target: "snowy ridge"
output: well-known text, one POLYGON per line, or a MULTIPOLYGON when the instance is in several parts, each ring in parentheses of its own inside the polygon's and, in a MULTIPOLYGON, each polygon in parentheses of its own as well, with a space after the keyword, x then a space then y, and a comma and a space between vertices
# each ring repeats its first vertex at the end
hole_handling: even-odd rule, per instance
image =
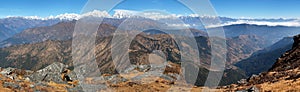
POLYGON ((115 12, 113 16, 113 18, 128 18, 132 17, 137 16, 138 12, 137 11, 125 10, 117 9, 119 10, 114 10, 115 12))
POLYGON ((55 16, 51 16, 45 19, 45 20, 50 19, 54 19, 67 20, 73 20, 73 19, 77 20, 81 17, 80 16, 79 14, 71 13, 64 13, 66 14, 62 14, 55 16))
POLYGON ((44 17, 43 19, 43 17, 35 16, 26 16, 22 17, 16 16, 8 16, 5 18, 15 18, 13 17, 20 18, 31 19, 46 20, 54 19, 67 20, 77 20, 81 18, 88 17, 100 17, 107 18, 111 18, 111 16, 107 13, 109 12, 103 11, 93 10, 95 11, 88 12, 80 15, 80 14, 71 13, 67 13, 54 16, 52 15, 48 17, 44 17))
MULTIPOLYGON (((179 24, 175 22, 174 24, 170 24, 168 25, 179 26, 190 26, 188 27, 199 26, 199 24, 194 22, 201 22, 199 19, 212 21, 212 24, 208 25, 206 25, 206 28, 216 27, 232 25, 241 24, 261 25, 274 26, 291 26, 300 27, 300 19, 282 19, 284 18, 276 19, 261 19, 241 18, 233 18, 214 16, 200 16, 196 14, 192 14, 185 16, 174 14, 166 14, 158 12, 144 12, 128 10, 116 9, 118 10, 114 10, 114 14, 110 15, 107 11, 102 11, 96 10, 82 14, 68 13, 58 15, 54 16, 45 17, 33 16, 25 16, 20 18, 24 18, 26 19, 47 20, 53 19, 66 20, 77 20, 86 17, 91 17, 110 18, 114 18, 118 19, 125 18, 138 18, 142 17, 143 18, 147 18, 160 21, 161 20, 181 20, 185 22, 187 24, 179 24), (220 19, 221 20, 221 24, 214 24, 213 22, 220 19)), ((6 18, 10 18, 15 16, 9 16, 6 18)))

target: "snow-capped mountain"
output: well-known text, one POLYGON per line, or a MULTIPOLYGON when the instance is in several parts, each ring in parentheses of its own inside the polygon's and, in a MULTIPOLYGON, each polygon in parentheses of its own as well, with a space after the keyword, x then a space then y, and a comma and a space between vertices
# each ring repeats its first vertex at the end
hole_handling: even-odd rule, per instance
POLYGON ((137 15, 138 12, 129 10, 117 10, 113 11, 116 13, 113 14, 113 18, 129 18, 137 15))
POLYGON ((35 20, 52 20, 56 19, 65 20, 77 20, 81 18, 88 17, 99 17, 108 18, 112 18, 109 14, 109 13, 105 11, 101 11, 96 10, 82 14, 70 13, 61 14, 54 16, 52 15, 48 17, 31 16, 22 16, 24 17, 16 16, 8 16, 5 18, 21 18, 35 20))
POLYGON ((67 20, 75 20, 73 19, 77 20, 81 17, 80 16, 79 14, 71 13, 64 13, 66 14, 62 14, 55 16, 51 16, 47 18, 45 18, 46 20, 50 19, 54 19, 67 20))
MULTIPOLYGON (((199 29, 204 28, 202 21, 206 21, 205 27, 207 28, 224 26, 240 24, 262 25, 275 26, 300 26, 300 20, 298 19, 286 19, 282 18, 276 19, 261 19, 241 18, 231 18, 227 17, 207 16, 200 16, 196 14, 192 14, 184 16, 183 15, 173 14, 169 14, 162 12, 158 11, 143 11, 145 12, 128 10, 116 9, 113 14, 110 15, 107 11, 103 11, 95 10, 90 12, 82 13, 84 14, 67 13, 54 16, 44 17, 46 18, 35 16, 28 16, 22 17, 26 19, 43 20, 53 20, 57 19, 62 20, 76 20, 87 17, 91 17, 110 18, 122 19, 125 18, 147 18, 161 22, 166 22, 166 24, 172 25, 183 26, 183 25, 188 27, 199 28, 199 29)), ((11 16, 7 17, 11 19, 11 16)))
POLYGON ((118 9, 120 10, 114 10, 114 14, 111 14, 106 11, 102 11, 96 10, 90 12, 82 13, 84 14, 68 13, 62 14, 54 16, 45 17, 33 16, 27 16, 19 17, 9 16, 5 18, 0 19, 0 36, 1 34, 0 41, 1 41, 14 35, 26 29, 31 28, 46 26, 50 26, 63 21, 67 21, 78 20, 82 18, 89 17, 103 18, 114 19, 121 19, 123 20, 127 18, 151 19, 151 20, 163 23, 169 26, 176 28, 183 28, 181 27, 187 28, 187 27, 191 28, 200 29, 202 30, 207 28, 211 28, 227 26, 243 24, 255 25, 274 26, 298 27, 300 27, 300 19, 286 19, 282 18, 278 19, 261 19, 239 18, 220 17, 212 16, 200 16, 196 14, 191 14, 186 16, 174 14, 170 14, 159 11, 158 12, 154 11, 146 11, 142 12, 140 11, 124 10, 118 9), (206 22, 204 25, 202 21, 206 22))

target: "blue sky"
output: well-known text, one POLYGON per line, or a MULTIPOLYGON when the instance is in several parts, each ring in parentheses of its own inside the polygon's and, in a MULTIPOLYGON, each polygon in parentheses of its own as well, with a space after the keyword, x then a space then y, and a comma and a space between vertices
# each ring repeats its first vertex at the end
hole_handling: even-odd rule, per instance
MULTIPOLYGON (((219 16, 236 17, 262 18, 277 18, 281 17, 286 18, 300 18, 300 0, 211 0, 211 2, 217 12, 219 16)), ((1 0, 0 7, 0 17, 13 16, 37 16, 46 17, 52 15, 56 15, 66 13, 80 13, 82 9, 88 0, 1 0)), ((183 15, 189 14, 192 12, 181 4, 174 0, 126 0, 119 5, 114 9, 125 9, 141 11, 142 10, 155 9, 169 12, 170 13, 180 14, 183 15)))

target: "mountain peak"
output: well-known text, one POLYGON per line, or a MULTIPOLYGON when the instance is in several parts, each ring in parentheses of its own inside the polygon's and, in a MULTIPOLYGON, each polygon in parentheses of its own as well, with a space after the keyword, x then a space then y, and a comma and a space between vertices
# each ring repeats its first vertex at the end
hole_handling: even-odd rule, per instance
POLYGON ((300 45, 300 34, 294 37, 294 41, 293 48, 299 47, 300 45))
POLYGON ((115 10, 115 12, 113 16, 115 18, 129 18, 137 14, 139 12, 128 10, 115 10))

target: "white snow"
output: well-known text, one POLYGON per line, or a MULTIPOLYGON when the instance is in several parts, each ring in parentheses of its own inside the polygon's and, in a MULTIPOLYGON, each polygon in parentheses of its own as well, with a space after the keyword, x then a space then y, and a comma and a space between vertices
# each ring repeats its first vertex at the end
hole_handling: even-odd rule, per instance
MULTIPOLYGON (((188 17, 199 17, 203 19, 213 19, 211 20, 218 18, 217 16, 200 16, 196 14, 192 14, 184 16, 175 14, 166 14, 162 12, 157 12, 145 11, 145 12, 129 10, 115 9, 117 10, 114 10, 115 13, 111 15, 106 11, 93 10, 93 11, 82 14, 71 13, 67 13, 54 16, 45 17, 33 16, 25 16, 21 18, 30 19, 34 19, 47 20, 51 19, 70 20, 77 20, 81 18, 88 17, 92 17, 111 18, 116 18, 118 19, 123 18, 142 17, 151 19, 156 20, 164 20, 162 19, 169 20, 177 20, 181 18, 188 17)), ((237 21, 225 21, 221 24, 217 24, 207 25, 208 28, 215 27, 226 26, 230 25, 243 24, 259 25, 278 26, 293 26, 300 27, 300 19, 296 19, 288 21, 279 21, 277 22, 265 20, 263 21, 260 20, 260 21, 254 19, 246 18, 238 18, 237 21)), ((176 26, 191 26, 194 24, 187 24, 181 25, 183 24, 179 24, 173 23, 175 24, 169 24, 167 25, 176 26)), ((7 16, 7 18, 12 17, 16 17, 14 16, 7 16)))
POLYGON ((118 9, 113 11, 116 13, 113 14, 113 18, 129 18, 137 15, 139 13, 136 11, 128 10, 124 10, 118 9))

